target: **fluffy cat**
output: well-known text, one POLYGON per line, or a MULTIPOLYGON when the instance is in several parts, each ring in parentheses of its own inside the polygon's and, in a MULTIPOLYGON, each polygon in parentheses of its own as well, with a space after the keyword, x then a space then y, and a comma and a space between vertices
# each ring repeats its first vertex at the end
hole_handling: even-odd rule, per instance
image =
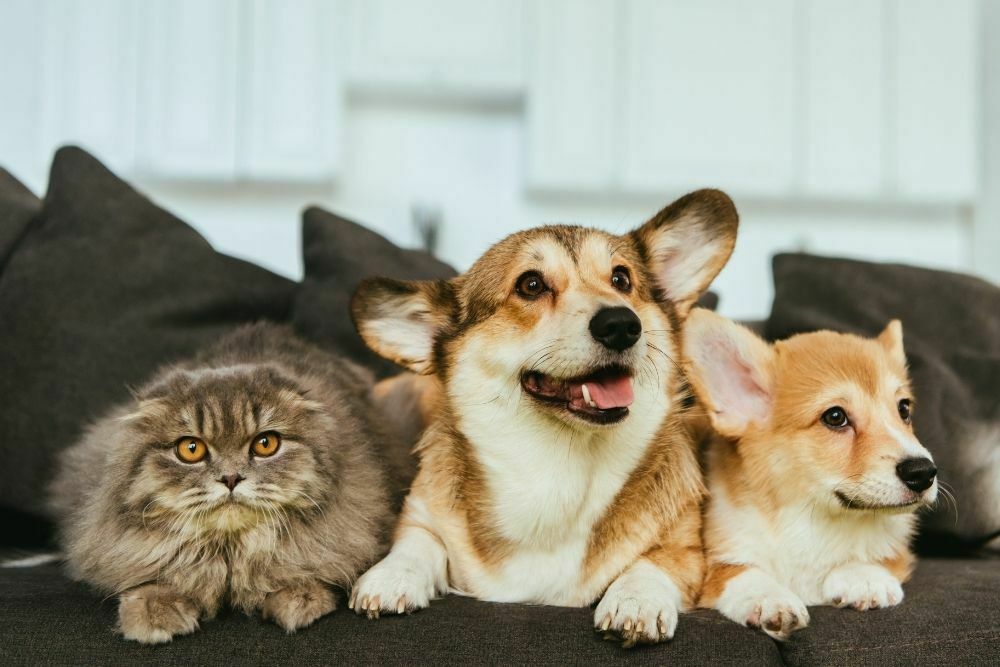
POLYGON ((370 378, 357 367, 295 339, 290 330, 272 325, 254 325, 242 328, 190 362, 165 368, 135 394, 135 401, 113 410, 61 456, 51 498, 70 575, 119 598, 119 630, 126 638, 146 643, 164 642, 197 629, 201 620, 211 619, 225 603, 248 613, 257 610, 291 633, 335 609, 334 586, 346 589, 381 554, 393 512, 383 454, 389 437, 375 421, 369 401, 370 378))

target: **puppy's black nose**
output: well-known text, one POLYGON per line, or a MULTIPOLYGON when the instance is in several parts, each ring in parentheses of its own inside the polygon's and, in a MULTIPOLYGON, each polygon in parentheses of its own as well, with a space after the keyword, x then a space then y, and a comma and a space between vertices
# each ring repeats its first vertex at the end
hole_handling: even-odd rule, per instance
POLYGON ((589 323, 589 329, 594 339, 611 350, 622 351, 634 345, 638 340, 642 331, 641 321, 631 309, 626 307, 613 307, 600 309, 589 323))
POLYGON ((225 475, 218 480, 219 482, 224 483, 232 493, 237 484, 245 479, 243 476, 236 474, 229 475, 225 475))
POLYGON ((927 458, 910 458, 902 461, 896 467, 897 475, 908 488, 916 492, 922 492, 932 485, 937 472, 937 469, 931 460, 927 458))

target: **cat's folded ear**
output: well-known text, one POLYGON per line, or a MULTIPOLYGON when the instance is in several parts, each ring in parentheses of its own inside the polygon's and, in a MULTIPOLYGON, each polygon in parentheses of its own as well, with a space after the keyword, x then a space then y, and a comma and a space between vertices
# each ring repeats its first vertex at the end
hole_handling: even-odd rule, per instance
POLYGON ((423 281, 404 281, 385 278, 369 278, 362 282, 355 293, 351 305, 352 319, 363 340, 376 354, 418 373, 429 374, 435 372, 434 349, 437 338, 455 319, 457 307, 454 284, 447 280, 423 281))
POLYGON ((773 399, 773 368, 774 352, 768 344, 750 330, 708 310, 695 307, 684 325, 684 355, 687 366, 687 377, 696 394, 705 407, 715 429, 724 436, 735 438, 743 436, 752 425, 765 423, 771 418, 773 399))
POLYGON ((704 189, 687 194, 661 210, 653 218, 631 233, 644 255, 661 293, 674 303, 680 315, 684 316, 727 262, 735 244, 738 225, 738 213, 730 197, 719 190, 704 189))

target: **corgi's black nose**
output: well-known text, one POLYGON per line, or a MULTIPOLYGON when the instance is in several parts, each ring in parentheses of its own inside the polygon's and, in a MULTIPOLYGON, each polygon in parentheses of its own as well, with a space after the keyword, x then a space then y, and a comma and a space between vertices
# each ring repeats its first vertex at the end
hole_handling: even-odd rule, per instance
POLYGON ((902 461, 896 467, 897 475, 907 487, 916 492, 921 492, 932 486, 937 470, 933 462, 927 458, 910 458, 902 461))
POLYGON ((641 321, 635 313, 628 307, 612 307, 599 310, 590 321, 589 329, 594 339, 607 348, 618 351, 622 351, 634 345, 638 340, 642 331, 641 321))

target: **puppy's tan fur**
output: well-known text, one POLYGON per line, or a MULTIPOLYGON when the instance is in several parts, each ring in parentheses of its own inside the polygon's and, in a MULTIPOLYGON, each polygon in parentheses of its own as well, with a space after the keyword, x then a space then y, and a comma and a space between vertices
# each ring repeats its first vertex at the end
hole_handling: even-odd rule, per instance
POLYGON ((402 612, 426 606, 433 596, 452 590, 490 600, 585 606, 604 595, 594 617, 597 628, 621 635, 627 644, 662 640, 672 636, 679 610, 693 605, 703 577, 700 504, 703 488, 692 440, 678 405, 680 328, 693 302, 727 261, 735 240, 737 216, 729 198, 717 191, 698 191, 678 200, 637 230, 622 236, 571 226, 544 227, 515 234, 495 245, 465 274, 449 281, 414 283, 374 279, 361 285, 352 308, 360 333, 372 349, 418 373, 433 374, 435 381, 427 390, 431 421, 418 446, 421 467, 409 494, 390 555, 361 578, 350 602, 359 613, 402 612), (635 397, 628 416, 618 423, 600 426, 532 398, 522 387, 523 374, 537 371, 557 379, 581 377, 608 363, 630 366, 635 397), (598 346, 587 327, 597 310, 610 307, 629 308, 640 318, 643 331, 638 343, 619 354, 598 346), (519 277, 533 270, 543 276, 549 291, 529 300, 516 290, 519 277), (631 289, 625 293, 611 283, 615 267, 623 267, 631 277, 631 289))
POLYGON ((896 466, 906 458, 930 458, 899 411, 899 401, 911 399, 900 323, 894 320, 876 340, 824 331, 796 336, 770 346, 746 329, 707 311, 695 310, 686 326, 685 356, 690 360, 689 378, 718 434, 708 452, 709 497, 705 517, 704 536, 708 568, 700 605, 715 608, 739 623, 761 626, 769 634, 782 639, 808 622, 807 604, 850 605, 862 610, 895 604, 903 598, 900 584, 908 578, 915 562, 907 546, 914 527, 914 511, 936 498, 936 481, 924 492, 909 490, 897 476, 896 466), (836 405, 846 411, 850 425, 833 429, 821 421, 825 411, 836 405))

